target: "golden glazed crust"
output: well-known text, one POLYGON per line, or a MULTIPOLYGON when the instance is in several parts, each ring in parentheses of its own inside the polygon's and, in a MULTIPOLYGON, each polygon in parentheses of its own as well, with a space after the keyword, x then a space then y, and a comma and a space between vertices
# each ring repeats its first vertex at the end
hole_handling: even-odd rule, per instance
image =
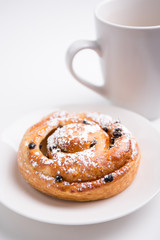
POLYGON ((18 166, 21 173, 27 182, 40 191, 55 197, 68 200, 83 201, 88 201, 102 199, 110 197, 119 193, 129 186, 133 180, 137 172, 140 159, 140 151, 137 142, 130 132, 118 121, 113 121, 109 116, 97 113, 89 112, 72 114, 62 111, 55 112, 44 118, 38 123, 27 130, 21 142, 18 153, 18 166))

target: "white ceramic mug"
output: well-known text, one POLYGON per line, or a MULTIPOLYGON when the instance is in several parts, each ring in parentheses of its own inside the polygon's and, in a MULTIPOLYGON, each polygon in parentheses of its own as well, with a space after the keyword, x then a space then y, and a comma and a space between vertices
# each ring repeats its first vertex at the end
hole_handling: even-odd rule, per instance
POLYGON ((95 10, 96 27, 97 35, 97 41, 80 40, 71 45, 67 52, 67 64, 70 71, 75 78, 81 83, 109 99, 116 104, 140 113, 150 119, 157 118, 160 114, 160 0, 107 0, 98 5, 95 10), (97 86, 89 82, 77 75, 73 68, 73 60, 75 55, 82 49, 91 49, 96 51, 100 58, 104 82, 102 86, 97 86))

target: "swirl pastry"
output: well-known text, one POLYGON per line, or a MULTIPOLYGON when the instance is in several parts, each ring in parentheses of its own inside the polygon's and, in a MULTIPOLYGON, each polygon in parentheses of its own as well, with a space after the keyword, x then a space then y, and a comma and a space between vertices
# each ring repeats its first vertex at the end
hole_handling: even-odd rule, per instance
POLYGON ((111 117, 99 113, 91 112, 79 113, 73 114, 62 111, 57 111, 44 118, 38 123, 27 130, 21 142, 18 153, 18 166, 21 173, 25 180, 35 188, 42 192, 55 197, 68 200, 83 201, 88 201, 102 199, 110 197, 119 193, 125 189, 130 185, 136 174, 138 169, 140 158, 140 151, 137 142, 130 132, 118 121, 114 121, 111 117))

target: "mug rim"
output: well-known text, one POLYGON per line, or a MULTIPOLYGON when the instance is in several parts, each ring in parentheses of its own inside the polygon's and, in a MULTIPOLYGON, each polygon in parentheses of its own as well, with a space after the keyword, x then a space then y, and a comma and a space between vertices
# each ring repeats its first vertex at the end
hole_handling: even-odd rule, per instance
POLYGON ((113 0, 104 0, 98 4, 95 8, 94 10, 94 14, 96 18, 97 19, 101 22, 105 24, 108 24, 110 26, 120 28, 132 30, 147 30, 160 29, 160 25, 143 26, 134 26, 119 24, 113 23, 112 21, 106 20, 105 20, 98 15, 98 12, 100 8, 108 2, 115 1, 113 0))

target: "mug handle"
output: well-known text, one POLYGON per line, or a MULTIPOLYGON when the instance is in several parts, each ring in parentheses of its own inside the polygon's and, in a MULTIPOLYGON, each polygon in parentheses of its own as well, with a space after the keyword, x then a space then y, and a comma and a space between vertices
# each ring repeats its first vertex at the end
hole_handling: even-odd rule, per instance
POLYGON ((94 84, 87 81, 76 74, 76 73, 73 68, 73 60, 76 54, 80 51, 84 49, 90 49, 95 51, 99 56, 100 57, 102 56, 100 48, 97 42, 98 41, 82 40, 78 40, 71 45, 67 51, 66 56, 66 60, 67 66, 70 72, 74 78, 85 86, 100 94, 103 94, 104 90, 104 83, 102 86, 98 86, 94 84))

